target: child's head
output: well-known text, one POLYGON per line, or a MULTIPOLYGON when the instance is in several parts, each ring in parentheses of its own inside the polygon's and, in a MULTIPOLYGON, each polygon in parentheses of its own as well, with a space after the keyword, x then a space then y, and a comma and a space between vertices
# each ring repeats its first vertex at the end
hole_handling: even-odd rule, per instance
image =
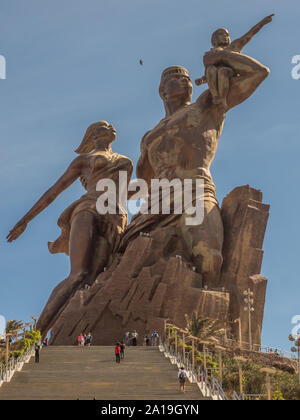
POLYGON ((231 42, 228 30, 224 28, 218 28, 212 35, 211 42, 214 48, 215 47, 224 47, 230 45, 231 42))

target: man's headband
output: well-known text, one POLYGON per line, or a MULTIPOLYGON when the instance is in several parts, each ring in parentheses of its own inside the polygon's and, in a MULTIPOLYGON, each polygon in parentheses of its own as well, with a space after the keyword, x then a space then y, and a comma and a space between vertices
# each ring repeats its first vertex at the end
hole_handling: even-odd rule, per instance
POLYGON ((181 75, 187 77, 189 80, 190 78, 188 71, 183 67, 179 66, 173 66, 164 70, 161 77, 161 81, 162 81, 170 76, 175 75, 181 75))

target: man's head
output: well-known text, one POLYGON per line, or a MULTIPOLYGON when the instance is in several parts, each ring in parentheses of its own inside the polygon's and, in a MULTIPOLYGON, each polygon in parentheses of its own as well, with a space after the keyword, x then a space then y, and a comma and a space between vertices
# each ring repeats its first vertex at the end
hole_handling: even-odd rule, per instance
POLYGON ((213 47, 225 47, 229 45, 230 45, 231 41, 229 33, 227 29, 223 28, 218 28, 212 35, 211 42, 213 47))
POLYGON ((171 101, 177 100, 181 100, 184 102, 190 102, 192 98, 193 88, 191 80, 188 71, 184 67, 178 66, 172 66, 164 70, 162 74, 161 79, 159 90, 159 93, 165 104, 171 101))

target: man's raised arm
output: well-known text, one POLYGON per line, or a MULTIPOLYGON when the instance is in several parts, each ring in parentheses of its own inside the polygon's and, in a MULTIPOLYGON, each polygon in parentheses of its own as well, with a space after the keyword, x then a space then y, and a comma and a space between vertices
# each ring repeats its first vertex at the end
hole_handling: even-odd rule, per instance
POLYGON ((215 52, 211 51, 204 56, 204 66, 213 65, 224 64, 233 69, 238 76, 234 77, 230 80, 230 89, 227 98, 228 110, 240 104, 250 97, 258 87, 266 78, 270 72, 268 68, 254 59, 243 54, 224 50, 215 52))

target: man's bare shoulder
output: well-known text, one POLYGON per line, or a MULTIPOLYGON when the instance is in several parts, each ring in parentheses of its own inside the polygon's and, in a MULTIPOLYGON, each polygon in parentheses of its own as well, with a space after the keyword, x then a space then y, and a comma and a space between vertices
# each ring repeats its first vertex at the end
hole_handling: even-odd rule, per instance
POLYGON ((196 102, 191 105, 193 105, 198 108, 199 108, 204 111, 205 110, 206 110, 215 106, 213 103, 211 93, 209 89, 207 89, 197 98, 196 102))
POLYGON ((208 119, 210 117, 214 120, 219 124, 219 122, 224 120, 225 118, 226 113, 224 108, 222 104, 214 104, 212 98, 212 96, 209 89, 208 89, 201 94, 193 105, 196 109, 197 107, 197 112, 201 114, 204 118, 208 119))
POLYGON ((141 151, 144 151, 145 150, 147 146, 148 136, 153 130, 152 128, 152 130, 148 130, 142 138, 140 145, 141 151))

